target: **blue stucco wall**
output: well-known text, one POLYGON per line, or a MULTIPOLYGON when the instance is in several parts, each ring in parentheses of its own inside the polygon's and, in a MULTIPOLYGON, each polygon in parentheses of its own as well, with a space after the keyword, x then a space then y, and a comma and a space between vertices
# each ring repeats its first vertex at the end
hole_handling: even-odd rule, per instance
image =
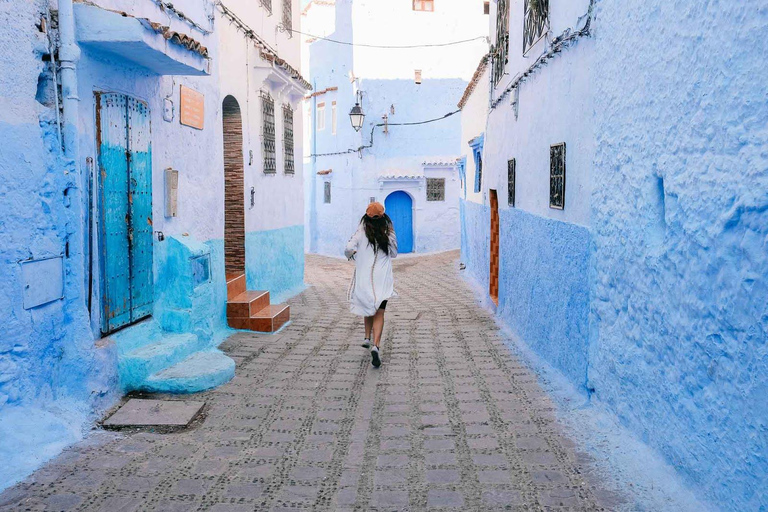
POLYGON ((631 0, 620 4, 600 2, 596 39, 597 53, 594 80, 597 144, 592 202, 594 243, 593 353, 589 375, 598 399, 610 406, 622 420, 675 465, 699 493, 724 510, 768 510, 768 273, 768 103, 766 97, 768 38, 768 10, 762 0, 720 3, 717 7, 689 1, 631 0), (616 77, 635 77, 629 82, 616 77))
MULTIPOLYGON (((90 330, 85 298, 83 240, 81 232, 83 194, 73 162, 63 159, 58 143, 51 82, 46 74, 42 55, 48 51, 45 35, 35 29, 45 9, 45 2, 0 3, 0 48, 3 52, 0 80, 0 177, 3 183, 0 193, 0 317, 3 326, 0 345, 0 489, 22 478, 69 443, 81 437, 90 420, 117 398, 116 353, 113 347, 96 344, 90 330), (62 256, 64 269, 64 298, 30 309, 24 309, 21 261, 62 256)), ((30 282, 33 288, 40 283, 30 282)))
MULTIPOLYGON (((589 71, 592 118, 584 118, 585 127, 594 131, 594 157, 590 165, 569 166, 569 184, 591 172, 589 214, 578 217, 586 228, 539 218, 513 210, 501 212, 501 272, 499 317, 530 347, 565 374, 576 387, 589 390, 592 401, 614 412, 622 424, 665 457, 702 500, 721 510, 768 510, 768 313, 768 131, 768 104, 765 99, 768 10, 758 0, 712 6, 688 1, 634 0, 622 3, 598 2, 591 45, 597 66, 577 68, 589 71), (538 317, 561 318, 560 325, 542 326, 538 317)), ((462 255, 471 276, 487 287, 487 263, 480 253, 488 244, 487 208, 464 203, 462 255)), ((541 82, 527 84, 521 94, 557 95, 551 81, 554 65, 540 70, 541 82)), ((569 49, 558 58, 577 65, 588 59, 569 49)))
POLYGON ((304 287, 303 279, 304 275, 304 225, 299 225, 286 228, 246 233, 246 276, 248 289, 255 290, 266 290, 270 292, 270 299, 273 304, 281 302, 300 292, 304 287))
POLYGON ((498 315, 537 353, 544 356, 580 388, 584 388, 586 377, 590 298, 589 289, 590 235, 586 227, 541 217, 516 209, 500 210, 500 258, 498 315))
POLYGON ((488 291, 489 283, 490 253, 490 207, 469 201, 460 200, 461 214, 461 225, 464 233, 461 243, 461 260, 466 266, 465 273, 480 285, 484 291, 488 291))

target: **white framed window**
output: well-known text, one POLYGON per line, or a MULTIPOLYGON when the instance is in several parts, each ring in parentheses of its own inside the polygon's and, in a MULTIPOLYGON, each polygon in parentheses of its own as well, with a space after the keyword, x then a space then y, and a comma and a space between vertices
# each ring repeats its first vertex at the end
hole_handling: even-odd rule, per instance
POLYGON ((434 12, 434 0, 413 0, 413 11, 419 11, 434 12))
POLYGON ((422 83, 422 70, 420 69, 416 69, 414 72, 414 76, 415 82, 418 86, 419 85, 422 83))
POLYGON ((489 15, 490 11, 490 0, 485 0, 483 6, 483 12, 485 15, 489 15))
POLYGON ((316 127, 317 131, 323 131, 325 128, 325 103, 323 102, 317 104, 316 115, 316 127))
POLYGON ((331 182, 325 180, 324 185, 324 203, 326 204, 330 204, 331 202, 331 182))
POLYGON ((445 178, 427 178, 426 181, 427 186, 427 190, 426 197, 427 201, 445 201, 445 178))
POLYGON ((336 135, 337 131, 337 106, 336 101, 332 101, 331 106, 332 127, 331 127, 333 136, 334 135, 336 135))

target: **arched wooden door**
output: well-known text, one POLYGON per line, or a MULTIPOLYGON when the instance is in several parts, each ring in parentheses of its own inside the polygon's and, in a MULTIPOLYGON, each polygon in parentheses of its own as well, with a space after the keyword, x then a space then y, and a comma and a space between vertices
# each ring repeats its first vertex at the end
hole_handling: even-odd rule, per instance
POLYGON ((227 276, 235 276, 244 274, 245 268, 244 173, 242 120, 240 108, 236 99, 228 95, 223 101, 224 176, 225 182, 225 269, 227 276))
POLYGON ((385 206, 386 212, 392 220, 397 237, 398 247, 398 252, 402 254, 413 252, 413 207, 411 197, 406 193, 402 191, 396 191, 389 195, 385 201, 385 206))

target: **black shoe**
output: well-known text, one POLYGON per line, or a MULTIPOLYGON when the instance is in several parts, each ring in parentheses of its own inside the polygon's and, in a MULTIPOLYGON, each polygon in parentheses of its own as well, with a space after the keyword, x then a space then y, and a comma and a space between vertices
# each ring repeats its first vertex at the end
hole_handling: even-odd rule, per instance
POLYGON ((373 367, 377 368, 381 366, 381 361, 379 352, 378 347, 373 347, 372 351, 371 349, 372 363, 373 367))

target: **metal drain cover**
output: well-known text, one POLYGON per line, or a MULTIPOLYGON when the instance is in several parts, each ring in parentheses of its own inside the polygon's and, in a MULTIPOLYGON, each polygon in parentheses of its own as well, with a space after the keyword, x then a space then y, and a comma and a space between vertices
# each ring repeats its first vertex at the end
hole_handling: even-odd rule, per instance
POLYGON ((190 424, 206 403, 197 401, 172 401, 141 399, 130 399, 102 424, 106 427, 145 427, 152 426, 175 427, 185 427, 190 424))

